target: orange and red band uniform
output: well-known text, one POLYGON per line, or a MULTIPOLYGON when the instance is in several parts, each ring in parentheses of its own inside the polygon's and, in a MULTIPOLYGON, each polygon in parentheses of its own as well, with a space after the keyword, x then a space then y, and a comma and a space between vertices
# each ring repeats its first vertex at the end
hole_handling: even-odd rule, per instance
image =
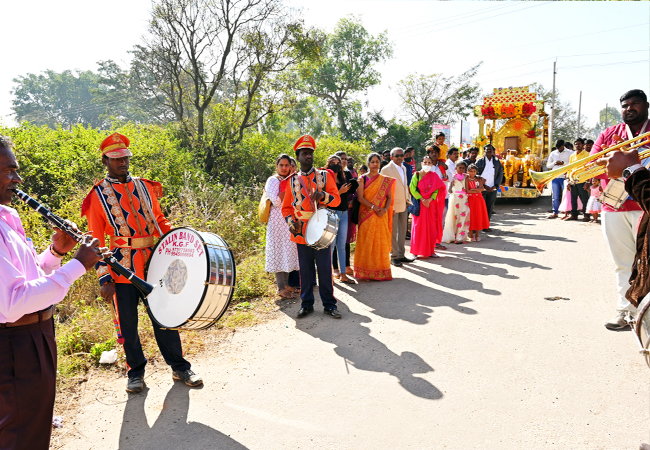
MULTIPOLYGON (((112 242, 117 245, 110 246, 110 250, 119 263, 143 279, 146 262, 151 254, 155 237, 168 232, 172 227, 163 214, 158 199, 162 197, 162 187, 160 183, 128 175, 125 184, 108 176, 93 186, 82 204, 82 215, 87 217, 89 229, 93 237, 100 241, 100 246, 107 246, 112 242), (105 236, 109 237, 108 242, 105 236)), ((125 136, 115 133, 104 140, 100 146, 101 154, 114 158, 118 158, 132 155, 128 149, 129 141, 125 136)), ((130 283, 127 279, 114 273, 103 260, 95 265, 100 285, 113 281, 117 283, 130 283)))
MULTIPOLYGON (((314 206, 327 206, 334 207, 340 205, 340 197, 334 178, 328 170, 319 170, 313 167, 307 174, 303 174, 299 171, 293 174, 287 179, 286 190, 283 201, 282 214, 290 227, 297 222, 300 226, 297 234, 291 233, 291 241, 301 244, 306 244, 305 237, 306 226, 314 211, 314 206), (322 192, 326 195, 316 205, 312 205, 311 194, 317 191, 322 192)), ((315 140, 309 134, 299 138, 293 147, 297 155, 300 149, 306 148, 315 149, 316 145, 315 140)))

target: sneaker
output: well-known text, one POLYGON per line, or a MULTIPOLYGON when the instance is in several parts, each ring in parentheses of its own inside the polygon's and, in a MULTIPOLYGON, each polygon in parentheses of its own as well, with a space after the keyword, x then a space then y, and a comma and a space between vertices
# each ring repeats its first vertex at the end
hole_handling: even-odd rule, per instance
POLYGON ((143 378, 144 377, 138 376, 134 376, 136 377, 130 377, 128 380, 127 384, 126 391, 130 393, 138 393, 142 391, 144 389, 145 385, 143 378))
POLYGON ((627 311, 617 311, 617 315, 611 320, 604 324, 606 328, 612 330, 620 330, 626 328, 629 324, 627 318, 630 313, 627 311))
POLYGON ((173 371, 172 376, 173 380, 178 380, 183 381, 186 385, 194 387, 202 384, 203 382, 200 376, 196 374, 190 369, 183 371, 173 371))

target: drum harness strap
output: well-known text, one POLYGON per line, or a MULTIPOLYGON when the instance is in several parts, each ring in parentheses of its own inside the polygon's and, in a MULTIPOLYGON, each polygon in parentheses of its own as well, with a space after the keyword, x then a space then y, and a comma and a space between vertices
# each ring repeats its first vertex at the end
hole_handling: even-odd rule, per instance
MULTIPOLYGON (((315 213, 317 210, 316 206, 313 201, 311 197, 312 192, 307 186, 304 180, 302 173, 298 175, 298 177, 303 189, 304 189, 307 194, 312 210, 315 213)), ((318 221, 318 216, 316 220, 318 221)))

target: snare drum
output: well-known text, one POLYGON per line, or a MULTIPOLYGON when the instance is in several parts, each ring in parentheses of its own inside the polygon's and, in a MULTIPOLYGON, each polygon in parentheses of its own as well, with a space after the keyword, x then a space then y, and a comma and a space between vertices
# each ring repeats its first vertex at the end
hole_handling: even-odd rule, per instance
POLYGON ((338 218, 334 212, 326 209, 318 209, 312 216, 307 223, 305 235, 305 240, 308 245, 318 250, 326 248, 332 244, 336 238, 339 224, 338 218))
POLYGON ((236 269, 233 254, 226 242, 219 236, 213 233, 197 231, 191 228, 181 227, 172 230, 165 234, 154 247, 145 270, 146 281, 155 287, 147 299, 147 305, 151 318, 164 328, 195 330, 208 328, 216 323, 226 310, 234 292, 236 277, 236 269))

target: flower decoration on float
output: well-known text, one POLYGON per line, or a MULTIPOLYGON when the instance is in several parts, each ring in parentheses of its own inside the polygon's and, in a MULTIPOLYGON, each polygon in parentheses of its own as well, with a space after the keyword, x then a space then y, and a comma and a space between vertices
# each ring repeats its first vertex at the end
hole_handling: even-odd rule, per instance
POLYGON ((531 114, 529 118, 533 125, 533 127, 535 127, 537 122, 539 118, 539 116, 536 112, 532 114, 531 114))
POLYGON ((488 141, 486 136, 485 135, 481 135, 476 141, 476 143, 477 145, 482 147, 486 145, 488 141))
POLYGON ((531 139, 535 138, 536 134, 536 133, 535 129, 531 129, 526 133, 526 137, 531 139))

